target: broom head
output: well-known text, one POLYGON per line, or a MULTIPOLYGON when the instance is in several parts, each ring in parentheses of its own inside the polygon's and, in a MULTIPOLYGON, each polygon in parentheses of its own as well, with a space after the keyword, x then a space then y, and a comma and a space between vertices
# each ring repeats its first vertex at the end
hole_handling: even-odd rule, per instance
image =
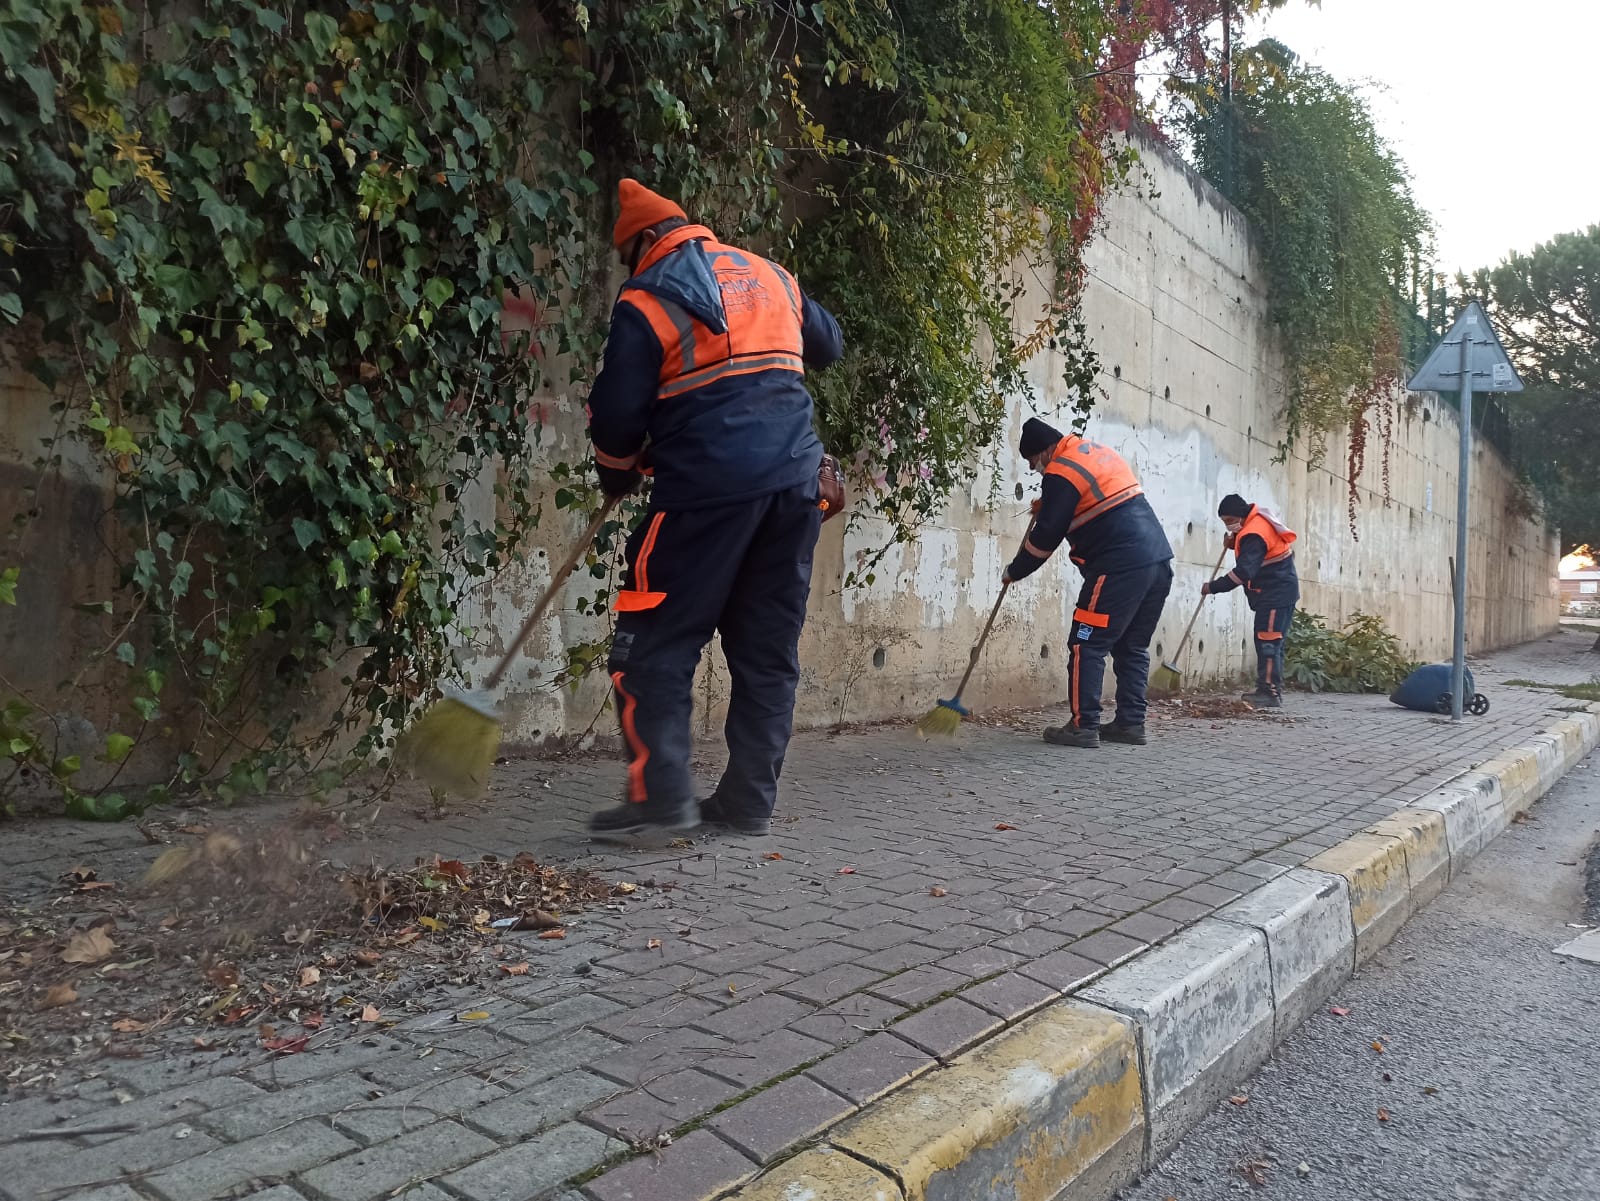
POLYGON ((1160 694, 1176 694, 1182 690, 1182 672, 1171 662, 1163 662, 1151 676, 1148 687, 1148 691, 1160 694))
POLYGON ((485 698, 449 693, 431 707, 399 738, 395 760, 431 786, 457 796, 470 797, 481 794, 497 753, 501 735, 501 719, 485 698))
POLYGON ((919 735, 924 738, 940 736, 947 737, 952 736, 958 731, 962 717, 969 715, 969 711, 961 704, 958 697, 950 700, 940 699, 934 707, 917 722, 916 729, 919 735))

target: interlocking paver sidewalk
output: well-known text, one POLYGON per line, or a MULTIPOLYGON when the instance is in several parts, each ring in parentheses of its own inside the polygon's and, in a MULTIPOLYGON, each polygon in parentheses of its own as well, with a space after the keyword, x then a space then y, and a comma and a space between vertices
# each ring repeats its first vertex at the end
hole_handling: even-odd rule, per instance
MULTIPOLYGON (((379 834, 334 848, 351 861, 533 852, 542 860, 578 861, 608 876, 656 883, 651 904, 576 914, 562 943, 520 936, 531 974, 468 993, 445 982, 422 982, 406 1020, 390 1031, 269 1063, 256 1059, 89 1060, 64 1073, 51 1089, 0 1104, 0 1131, 132 1121, 138 1132, 6 1145, 0 1132, 0 1195, 11 1201, 74 1197, 145 1201, 251 1196, 264 1201, 412 1201, 688 1200, 733 1184, 825 1126, 1480 762, 1557 721, 1571 704, 1552 691, 1502 686, 1510 678, 1577 684, 1600 670, 1587 633, 1571 631, 1473 663, 1493 711, 1457 725, 1370 697, 1293 695, 1280 719, 1160 719, 1148 748, 1056 749, 1037 737, 1059 714, 1025 714, 1004 727, 970 723, 954 744, 918 743, 904 727, 797 738, 773 835, 757 840, 707 836, 653 852, 600 848, 581 833, 588 811, 615 796, 621 772, 613 760, 503 764, 486 805, 445 821, 387 817, 379 834), (464 1029, 449 1020, 469 1003, 493 1014, 485 1028, 464 1029)), ((134 874, 155 852, 130 830, 52 822, 0 828, 6 891, 36 894, 91 852, 104 875, 134 874)))

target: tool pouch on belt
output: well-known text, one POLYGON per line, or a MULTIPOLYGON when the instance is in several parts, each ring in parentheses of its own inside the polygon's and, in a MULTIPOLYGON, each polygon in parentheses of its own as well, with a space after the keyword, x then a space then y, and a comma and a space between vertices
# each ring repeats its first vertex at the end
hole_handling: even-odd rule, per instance
POLYGON ((819 506, 823 512, 824 523, 844 510, 846 503, 846 494, 842 473, 837 459, 829 454, 823 454, 818 475, 820 501, 819 506))

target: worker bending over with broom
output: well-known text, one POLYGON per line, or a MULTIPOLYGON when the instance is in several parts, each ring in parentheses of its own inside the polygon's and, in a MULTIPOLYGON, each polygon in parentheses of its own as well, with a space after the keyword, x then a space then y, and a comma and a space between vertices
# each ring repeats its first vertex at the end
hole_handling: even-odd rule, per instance
POLYGON ((1254 613, 1254 635, 1258 666, 1256 690, 1242 698, 1258 708, 1280 708, 1285 646, 1299 592, 1297 572, 1291 547, 1298 536, 1266 509, 1249 503, 1237 494, 1227 494, 1219 503, 1218 513, 1227 529, 1229 542, 1235 551, 1236 565, 1229 573, 1202 585, 1202 595, 1216 595, 1243 585, 1248 605, 1254 613))
POLYGON ((797 645, 806 613, 814 551, 822 518, 819 477, 824 451, 813 430, 813 403, 804 383, 804 366, 825 367, 842 356, 842 337, 833 316, 802 292, 792 274, 759 255, 718 242, 709 227, 690 223, 680 206, 631 180, 622 180, 614 242, 630 272, 613 310, 604 362, 589 399, 590 431, 602 486, 613 497, 633 492, 647 469, 654 479, 648 513, 629 541, 609 669, 629 763, 624 804, 595 813, 589 830, 609 836, 645 828, 686 829, 708 820, 747 833, 766 833, 789 740, 799 671, 797 645), (730 761, 713 796, 698 806, 690 773, 692 684, 702 649, 718 631, 732 681, 725 731, 730 761))
POLYGON ((1064 538, 1084 578, 1069 635, 1069 696, 1072 724, 1045 729, 1043 739, 1057 745, 1097 748, 1102 739, 1144 745, 1150 645, 1173 580, 1171 547, 1131 468, 1114 450, 1076 435, 1064 435, 1044 422, 1032 417, 1024 423, 1019 450, 1032 469, 1044 475, 1033 527, 1002 579, 1005 585, 1027 577, 1045 562, 1064 538), (1111 653, 1117 681, 1115 720, 1099 724, 1105 659, 1111 653))

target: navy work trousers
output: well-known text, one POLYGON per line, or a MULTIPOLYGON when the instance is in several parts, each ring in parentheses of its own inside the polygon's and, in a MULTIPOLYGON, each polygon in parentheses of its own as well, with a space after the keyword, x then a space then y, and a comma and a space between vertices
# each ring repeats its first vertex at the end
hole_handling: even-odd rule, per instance
POLYGON ((791 733, 799 666, 798 643, 806 612, 815 546, 822 521, 815 480, 765 496, 707 508, 651 510, 626 547, 627 570, 609 666, 629 762, 627 800, 674 811, 695 796, 690 770, 693 678, 703 650, 717 632, 732 680, 725 730, 730 759, 716 793, 728 816, 769 817, 776 801, 778 781, 791 733))
POLYGON ((1291 605, 1254 609, 1254 638, 1258 664, 1256 691, 1260 694, 1281 695, 1284 665, 1285 646, 1292 622, 1295 607, 1291 605))
POLYGON ((1150 663, 1149 648, 1174 578, 1170 559, 1136 569, 1102 574, 1086 574, 1070 628, 1069 663, 1069 700, 1075 726, 1081 729, 1097 729, 1101 718, 1101 698, 1106 656, 1111 655, 1116 676, 1116 720, 1124 726, 1144 724, 1146 713, 1146 695, 1150 663))

